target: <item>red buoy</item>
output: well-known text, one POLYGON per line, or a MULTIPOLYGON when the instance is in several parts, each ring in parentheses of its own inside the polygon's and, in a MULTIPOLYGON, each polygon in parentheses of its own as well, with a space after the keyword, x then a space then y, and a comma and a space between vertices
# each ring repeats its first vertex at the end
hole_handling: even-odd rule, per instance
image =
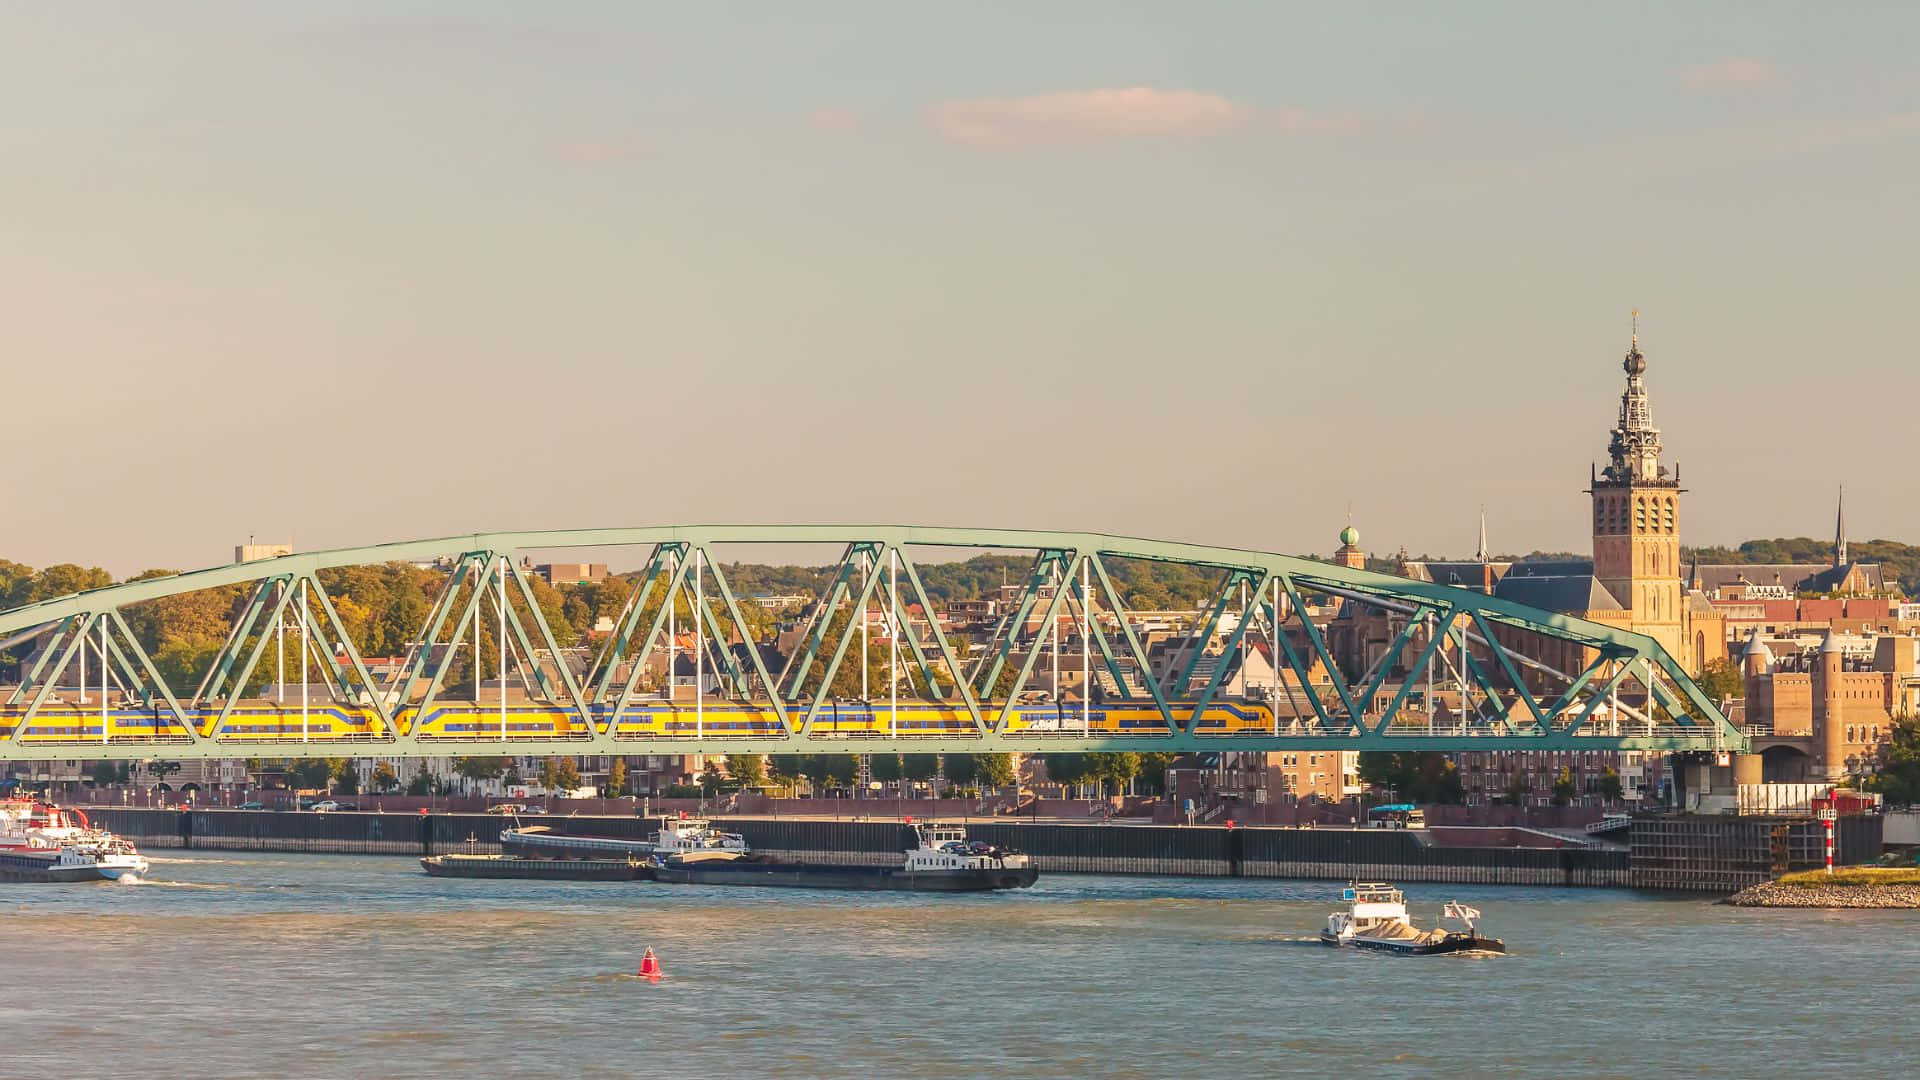
POLYGON ((660 963, 652 949, 648 947, 643 956, 638 973, 639 977, 657 981, 662 978, 664 973, 660 963))

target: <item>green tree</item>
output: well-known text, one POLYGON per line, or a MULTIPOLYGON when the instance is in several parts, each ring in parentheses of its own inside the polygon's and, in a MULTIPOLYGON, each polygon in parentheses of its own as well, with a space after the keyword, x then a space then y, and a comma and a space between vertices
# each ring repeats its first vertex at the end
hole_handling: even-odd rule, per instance
POLYGON ((874 780, 884 782, 898 781, 903 775, 901 756, 893 753, 871 755, 869 763, 869 772, 874 780))
POLYGON ((1592 786, 1592 791, 1607 803, 1618 803, 1624 798, 1624 791, 1620 776, 1615 769, 1608 767, 1592 786))
POLYGON ((857 775, 857 761, 851 754, 820 754, 810 757, 809 774, 816 783, 836 787, 846 788, 852 785, 857 775))
POLYGON ((455 774, 471 782, 478 782, 502 777, 505 767, 502 759, 490 757, 463 756, 452 759, 452 767, 455 774))
POLYGON ((572 757, 566 756, 557 759, 555 778, 556 782, 555 786, 562 791, 571 792, 578 789, 581 785, 582 780, 576 760, 572 757))
POLYGON ((351 758, 328 759, 332 790, 341 794, 359 794, 359 771, 352 766, 351 758))
POLYGON ((610 765, 608 778, 607 791, 610 797, 618 797, 627 794, 628 776, 628 769, 624 758, 615 757, 610 765))
POLYGON ((1092 755, 1084 753, 1050 753, 1042 755, 1048 778, 1053 782, 1077 786, 1094 783, 1099 777, 1096 761, 1092 755))
MULTIPOLYGON (((775 754, 767 757, 767 770, 769 778, 776 784, 782 787, 791 787, 800 776, 813 774, 809 772, 811 765, 808 755, 788 754, 775 754)), ((814 775, 816 781, 820 778, 814 775)))
POLYGON ((1512 805, 1525 805, 1531 793, 1531 786, 1527 773, 1517 766, 1511 776, 1505 794, 1507 802, 1512 805))
POLYGON ((1166 789, 1166 780, 1167 770, 1177 758, 1175 754, 1163 752, 1142 753, 1141 759, 1139 788, 1151 794, 1164 794, 1166 789))
POLYGON ((421 761, 414 776, 410 780, 407 787, 407 794, 416 797, 435 795, 435 786, 432 777, 429 773, 425 762, 421 761))
POLYGON ((938 773, 939 761, 937 754, 923 753, 901 754, 901 776, 910 781, 929 781, 938 773))
POLYGON ((1553 805, 1560 806, 1568 805, 1576 794, 1577 790, 1570 768, 1563 766, 1558 770, 1551 792, 1551 800, 1553 805))
POLYGON ((1727 658, 1719 657, 1708 661, 1695 681, 1707 698, 1717 704, 1727 698, 1738 698, 1744 696, 1744 679, 1735 662, 1727 658))
POLYGON ((1889 728, 1888 737, 1877 749, 1867 767, 1867 774, 1861 783, 1865 790, 1880 793, 1886 803, 1897 806, 1912 806, 1920 803, 1920 719, 1909 714, 1894 718, 1889 728))
POLYGON ((558 759, 549 757, 541 763, 539 777, 540 785, 546 792, 551 792, 557 788, 559 784, 560 773, 558 759))
POLYGON ((726 754, 727 773, 744 787, 752 788, 764 785, 766 778, 765 756, 757 754, 726 754))
POLYGON ((975 782, 979 774, 979 763, 975 754, 953 753, 942 756, 942 769, 947 782, 959 786, 968 786, 975 782))
POLYGON ((1456 766, 1446 754, 1435 752, 1361 752, 1358 757, 1358 775, 1363 784, 1408 802, 1456 804, 1464 802, 1464 788, 1456 766))
POLYGON ((400 780, 391 763, 382 761, 374 769, 371 779, 371 784, 375 792, 384 794, 393 792, 400 787, 400 780))
POLYGON ((1001 789, 1011 786, 1016 782, 1017 777, 1012 755, 1007 753, 989 753, 975 756, 977 780, 983 785, 990 788, 1001 789))
POLYGON ((287 769, 287 777, 297 790, 325 790, 331 777, 331 770, 328 760, 319 758, 302 758, 290 762, 287 769))
POLYGON ((525 781, 516 763, 509 763, 501 775, 502 785, 511 787, 524 785, 525 781))
POLYGON ((1103 794, 1107 793, 1106 785, 1111 784, 1111 793, 1116 795, 1123 793, 1125 786, 1139 774, 1142 763, 1140 754, 1133 752, 1100 752, 1091 755, 1091 769, 1095 777, 1102 785, 1103 794))

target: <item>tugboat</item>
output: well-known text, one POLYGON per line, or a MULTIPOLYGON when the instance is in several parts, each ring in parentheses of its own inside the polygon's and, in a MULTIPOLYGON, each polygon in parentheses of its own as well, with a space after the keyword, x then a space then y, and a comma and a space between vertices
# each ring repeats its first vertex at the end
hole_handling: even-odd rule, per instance
POLYGON ((652 870, 654 880, 666 883, 819 888, 879 891, 987 891, 1030 887, 1038 878, 1030 857, 1017 850, 968 841, 961 826, 920 823, 911 825, 912 846, 903 852, 903 866, 837 866, 784 861, 761 856, 690 853, 667 855, 652 870))
POLYGON ((1354 883, 1345 888, 1341 897, 1351 905, 1348 911, 1331 913, 1319 938, 1329 946, 1348 946, 1404 955, 1426 955, 1472 951, 1505 953, 1503 941, 1478 935, 1476 926, 1480 911, 1451 900, 1443 908, 1442 919, 1456 919, 1466 927, 1462 932, 1439 926, 1423 932, 1411 924, 1401 890, 1383 883, 1354 883))
POLYGON ((0 800, 0 881, 59 882, 110 880, 146 874, 150 863, 127 841, 110 832, 92 828, 82 812, 30 799, 0 800))
POLYGON ((750 848, 740 835, 716 830, 706 818, 661 817, 661 826, 648 840, 555 833, 545 825, 517 826, 501 831, 500 842, 505 853, 529 858, 614 860, 663 858, 675 854, 735 857, 750 854, 750 848))

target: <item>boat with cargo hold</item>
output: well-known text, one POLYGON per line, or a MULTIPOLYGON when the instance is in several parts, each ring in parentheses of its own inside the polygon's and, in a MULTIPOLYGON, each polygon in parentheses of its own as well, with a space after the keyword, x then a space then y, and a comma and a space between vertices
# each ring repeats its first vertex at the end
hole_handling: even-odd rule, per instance
POLYGON ((1441 920, 1458 920, 1465 930, 1452 930, 1442 925, 1423 931, 1412 924, 1402 891, 1385 883, 1352 883, 1343 890, 1342 899, 1349 903, 1348 911, 1331 913, 1319 937, 1328 946, 1359 948, 1401 955, 1426 955, 1470 952, 1505 953, 1505 945, 1500 939, 1481 936, 1477 928, 1480 911, 1451 900, 1443 908, 1441 920))
POLYGON ((92 827, 83 812, 32 799, 0 799, 0 881, 39 882, 69 882, 110 880, 145 875, 150 864, 130 842, 107 830, 92 827))
POLYGON ((710 852, 668 855, 657 860, 651 871, 652 880, 677 884, 812 888, 876 891, 974 892, 1032 887, 1038 873, 1029 855, 1014 849, 968 841, 965 829, 959 825, 916 823, 907 825, 909 845, 899 866, 834 865, 787 860, 761 855, 734 855, 710 852))

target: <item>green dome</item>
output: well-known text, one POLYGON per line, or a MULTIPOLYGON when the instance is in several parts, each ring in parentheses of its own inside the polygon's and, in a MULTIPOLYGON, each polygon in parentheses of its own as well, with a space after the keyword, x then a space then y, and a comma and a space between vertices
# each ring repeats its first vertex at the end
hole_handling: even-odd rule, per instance
POLYGON ((1339 534, 1339 538, 1343 546, 1353 547, 1358 546, 1359 538, 1359 534, 1356 528, 1351 525, 1347 525, 1339 534))

